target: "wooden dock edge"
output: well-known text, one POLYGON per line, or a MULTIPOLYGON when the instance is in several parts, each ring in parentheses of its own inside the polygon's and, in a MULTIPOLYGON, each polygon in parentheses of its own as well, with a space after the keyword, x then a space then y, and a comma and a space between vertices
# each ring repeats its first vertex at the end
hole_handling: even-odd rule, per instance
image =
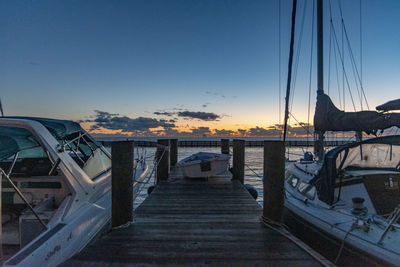
POLYGON ((337 266, 334 264, 319 253, 295 236, 284 227, 287 227, 283 224, 272 222, 265 218, 266 217, 261 217, 260 220, 264 225, 277 232, 285 237, 291 241, 297 246, 307 253, 321 264, 326 267, 332 267, 337 266))

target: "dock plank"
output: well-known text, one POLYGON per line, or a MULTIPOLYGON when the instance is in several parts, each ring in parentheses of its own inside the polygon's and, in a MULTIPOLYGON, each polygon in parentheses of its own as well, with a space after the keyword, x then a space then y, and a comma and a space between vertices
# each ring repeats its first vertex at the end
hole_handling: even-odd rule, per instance
POLYGON ((321 264, 298 246, 284 236, 261 223, 262 209, 239 181, 233 180, 228 172, 217 177, 196 180, 183 178, 180 169, 173 169, 168 181, 159 183, 152 193, 135 211, 135 223, 127 228, 114 230, 92 244, 62 266, 143 266, 154 265, 173 266, 284 266, 321 266, 321 264))

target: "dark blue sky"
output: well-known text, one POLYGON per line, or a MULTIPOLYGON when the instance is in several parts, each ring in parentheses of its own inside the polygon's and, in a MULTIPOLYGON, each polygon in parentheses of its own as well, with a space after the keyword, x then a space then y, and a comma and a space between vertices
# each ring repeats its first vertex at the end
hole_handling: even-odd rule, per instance
MULTIPOLYGON (((279 10, 278 0, 270 1, 199 0, 93 1, 8 1, 0 0, 0 95, 6 113, 10 115, 28 115, 64 118, 78 120, 94 115, 94 109, 134 117, 164 118, 155 116, 152 112, 181 110, 219 114, 219 121, 206 121, 177 118, 177 126, 202 126, 231 129, 255 127, 261 127, 278 122, 279 46, 278 32, 279 10)), ((400 36, 398 28, 400 24, 400 0, 382 1, 362 0, 363 30, 363 83, 371 108, 388 100, 399 97, 398 88, 400 81, 400 36)), ((293 110, 302 121, 306 119, 310 48, 312 0, 308 2, 293 110)), ((357 63, 359 65, 359 0, 342 2, 344 17, 352 43, 357 63)), ((286 86, 286 74, 290 24, 291 1, 281 1, 282 17, 281 48, 282 88, 286 86)), ((300 30, 302 12, 305 1, 299 0, 298 26, 300 30)), ((327 26, 325 34, 326 57, 328 57, 329 31, 327 26)), ((332 1, 337 21, 337 1, 332 1)), ((347 96, 346 110, 352 108, 347 96)), ((328 7, 324 21, 328 23, 328 7)), ((340 38, 340 26, 336 30, 340 38)), ((339 98, 332 92, 334 100, 339 98)))

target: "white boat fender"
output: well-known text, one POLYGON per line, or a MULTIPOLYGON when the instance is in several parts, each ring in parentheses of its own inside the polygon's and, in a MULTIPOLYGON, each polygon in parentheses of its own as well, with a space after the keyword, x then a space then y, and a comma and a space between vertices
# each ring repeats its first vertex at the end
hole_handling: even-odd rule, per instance
POLYGON ((258 198, 258 193, 256 189, 252 186, 248 184, 246 184, 244 185, 247 190, 255 200, 258 198))

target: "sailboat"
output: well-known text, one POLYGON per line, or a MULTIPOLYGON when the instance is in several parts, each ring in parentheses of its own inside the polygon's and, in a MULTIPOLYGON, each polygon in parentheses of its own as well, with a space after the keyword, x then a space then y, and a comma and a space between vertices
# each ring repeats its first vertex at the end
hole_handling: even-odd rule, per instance
MULTIPOLYGON (((373 133, 392 127, 400 127, 400 113, 388 113, 388 111, 400 109, 399 100, 392 101, 378 107, 378 111, 344 112, 335 107, 329 96, 323 91, 323 0, 317 0, 318 86, 316 108, 314 118, 316 160, 308 154, 304 159, 287 164, 285 176, 285 207, 286 211, 285 222, 292 231, 333 261, 340 265, 356 263, 400 266, 400 135, 395 135, 372 138, 342 145, 324 153, 323 143, 324 135, 327 131, 349 131, 373 133)), ((294 0, 294 13, 296 4, 294 0)))
MULTIPOLYGON (((1 262, 3 266, 57 266, 80 251, 104 230, 108 229, 111 216, 111 154, 75 122, 63 120, 25 117, 1 117, 0 122, 0 145, 1 213, 2 226, 1 237, 1 262)), ((143 159, 134 162, 136 169, 134 180, 134 189, 146 178, 149 168, 143 159)))

